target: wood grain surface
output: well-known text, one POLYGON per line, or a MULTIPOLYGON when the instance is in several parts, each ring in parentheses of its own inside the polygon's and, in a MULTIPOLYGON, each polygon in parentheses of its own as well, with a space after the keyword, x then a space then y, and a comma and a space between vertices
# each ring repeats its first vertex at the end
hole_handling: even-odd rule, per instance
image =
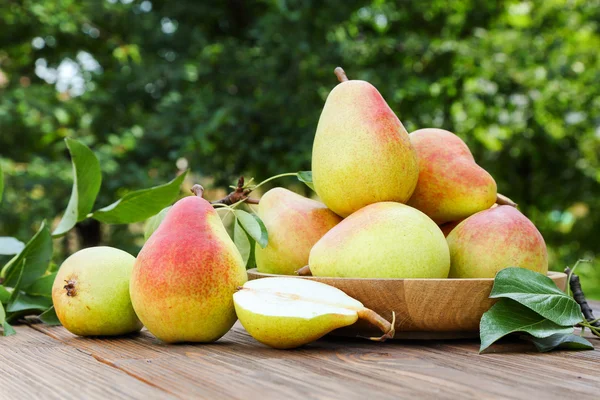
MULTIPOLYGON (((293 278, 314 280, 336 287, 352 297, 362 302, 364 306, 373 310, 388 320, 392 321, 392 311, 396 313, 395 338, 418 339, 437 339, 478 337, 479 322, 483 314, 494 304, 495 300, 488 298, 493 286, 493 279, 376 279, 354 278, 302 277, 294 276, 293 278)), ((352 326, 337 330, 335 334, 345 336, 377 336, 381 332, 366 321, 360 320, 352 326)), ((567 277, 564 273, 549 271, 548 275, 561 290, 565 289, 567 277)), ((248 271, 249 279, 256 279, 282 276, 261 273, 253 269, 248 271)))
MULTIPOLYGON (((239 324, 215 344, 167 345, 160 342, 146 331, 134 336, 115 338, 82 338, 72 335, 63 328, 32 323, 17 327, 18 335, 0 339, 0 399, 106 399, 110 398, 159 399, 179 398, 184 399, 389 399, 408 398, 431 399, 479 399, 486 398, 535 399, 598 399, 600 387, 600 350, 575 352, 559 351, 540 355, 527 342, 508 340, 493 346, 484 354, 478 354, 479 341, 475 339, 418 341, 396 340, 380 344, 359 339, 329 337, 295 350, 287 351, 270 349, 251 338, 239 324)), ((593 343, 600 349, 600 340, 592 338, 593 343)), ((600 302, 592 304, 597 311, 600 302)))

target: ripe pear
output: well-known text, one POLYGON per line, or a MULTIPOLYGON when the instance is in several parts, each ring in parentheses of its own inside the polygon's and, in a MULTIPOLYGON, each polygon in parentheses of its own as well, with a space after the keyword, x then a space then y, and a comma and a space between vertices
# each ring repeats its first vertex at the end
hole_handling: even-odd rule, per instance
POLYGON ((284 188, 274 188, 265 193, 260 200, 258 211, 258 215, 264 223, 269 235, 268 245, 264 249, 257 245, 255 249, 256 262, 258 271, 265 273, 292 275, 299 269, 307 264, 310 251, 314 244, 328 231, 342 220, 339 216, 334 213, 323 204, 317 201, 306 198, 284 188))
POLYGON ((197 195, 184 198, 175 203, 155 232, 150 237, 138 255, 132 274, 130 289, 133 306, 140 319, 151 333, 164 342, 212 342, 224 335, 236 321, 232 297, 237 287, 247 281, 247 275, 242 257, 227 233, 217 213, 209 202, 201 198, 202 188, 197 184, 193 189, 197 195))
POLYGON ((351 215, 329 231, 315 244, 310 253, 309 260, 310 270, 314 276, 368 278, 447 278, 450 266, 449 249, 442 231, 430 218, 420 211, 403 204, 391 202, 383 202, 367 206, 351 215))
POLYGON ((463 219, 475 213, 486 209, 492 206, 496 200, 497 194, 496 182, 489 173, 477 165, 467 145, 457 136, 451 132, 440 129, 428 128, 415 131, 410 134, 410 140, 418 156, 419 164, 419 179, 415 190, 407 204, 424 212, 438 224, 463 219))
POLYGON ((52 289, 52 298, 56 314, 64 327, 71 332, 79 336, 120 335, 138 331, 142 328, 142 324, 137 317, 132 306, 129 291, 130 276, 135 260, 133 256, 119 249, 101 246, 82 249, 69 257, 62 264, 55 278, 52 289))
POLYGON ((505 205, 501 205, 475 214, 466 219, 451 231, 447 238, 450 250, 451 260, 450 278, 492 278, 501 270, 508 267, 519 267, 529 269, 544 274, 548 272, 548 258, 546 245, 542 236, 533 223, 514 207, 505 205))
POLYGON ((278 349, 286 349, 298 347, 316 340, 335 329, 353 324, 360 318, 367 320, 380 328, 385 334, 379 338, 371 338, 372 340, 383 341, 394 336, 394 322, 390 323, 374 312, 364 307, 362 303, 350 297, 337 288, 319 282, 298 278, 264 278, 247 282, 238 292, 233 295, 236 312, 240 321, 249 334, 262 343, 278 349))
POLYGON ((405 128, 375 87, 367 82, 359 80, 348 80, 342 69, 338 67, 336 73, 341 83, 334 88, 328 96, 319 120, 313 145, 312 160, 312 172, 314 188, 325 205, 340 216, 345 217, 369 204, 386 201, 394 201, 404 203, 410 198, 417 184, 418 174, 418 164, 416 155, 405 128))

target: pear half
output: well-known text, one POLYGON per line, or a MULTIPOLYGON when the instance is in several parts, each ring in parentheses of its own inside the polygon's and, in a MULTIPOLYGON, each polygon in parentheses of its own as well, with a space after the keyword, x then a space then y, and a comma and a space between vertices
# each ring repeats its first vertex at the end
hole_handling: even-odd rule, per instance
POLYGON ((377 326, 384 332, 383 336, 369 339, 379 341, 383 341, 394 336, 394 322, 389 322, 371 310, 364 307, 362 303, 347 295, 341 290, 323 283, 299 278, 264 278, 246 282, 233 296, 236 313, 241 323, 249 334, 258 341, 274 348, 287 349, 298 347, 316 340, 335 329, 354 324, 359 318, 367 320, 377 326))

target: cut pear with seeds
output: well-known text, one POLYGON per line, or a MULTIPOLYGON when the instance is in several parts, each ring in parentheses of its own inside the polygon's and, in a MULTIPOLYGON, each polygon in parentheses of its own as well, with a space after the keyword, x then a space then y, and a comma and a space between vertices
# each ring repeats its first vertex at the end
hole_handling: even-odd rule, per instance
POLYGON ((335 329, 353 324, 360 318, 371 322, 384 332, 383 336, 369 339, 379 341, 383 341, 394 336, 394 321, 390 323, 373 311, 364 307, 362 303, 347 295, 339 289, 319 282, 298 278, 265 278, 246 282, 233 296, 237 316, 247 332, 259 342, 278 349, 288 349, 298 347, 316 340, 335 329))

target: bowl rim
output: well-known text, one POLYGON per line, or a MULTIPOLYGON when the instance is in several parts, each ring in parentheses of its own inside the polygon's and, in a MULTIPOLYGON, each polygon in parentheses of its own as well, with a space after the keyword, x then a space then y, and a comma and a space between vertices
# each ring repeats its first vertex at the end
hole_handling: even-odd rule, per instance
MULTIPOLYGON (((382 278, 338 277, 316 276, 306 276, 290 275, 274 274, 259 272, 256 267, 248 270, 246 272, 267 277, 285 277, 311 279, 330 279, 344 281, 354 280, 373 281, 375 280, 380 281, 407 281, 414 282, 418 281, 429 282, 463 282, 461 281, 470 282, 478 281, 485 282, 493 282, 495 278, 382 278)), ((552 279, 558 279, 568 277, 564 272, 552 271, 548 271, 546 276, 552 279)))

